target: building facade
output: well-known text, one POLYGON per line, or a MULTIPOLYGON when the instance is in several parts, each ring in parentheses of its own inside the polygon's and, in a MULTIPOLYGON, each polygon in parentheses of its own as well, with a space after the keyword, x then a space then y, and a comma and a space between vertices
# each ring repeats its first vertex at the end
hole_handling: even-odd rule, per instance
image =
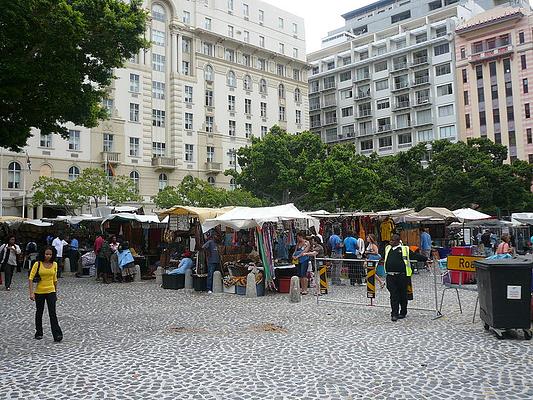
POLYGON ((410 148, 418 143, 441 139, 457 140, 459 135, 457 122, 455 68, 454 33, 457 25, 493 5, 493 1, 417 0, 383 0, 343 15, 345 27, 332 32, 323 41, 323 48, 307 56, 312 68, 309 78, 309 105, 311 130, 319 134, 325 143, 354 142, 359 153, 366 154, 374 152, 384 155, 410 148))
POLYGON ((145 36, 152 42, 151 48, 138 54, 127 62, 124 68, 115 71, 116 78, 104 102, 112 117, 93 129, 68 125, 70 139, 65 140, 56 135, 48 136, 35 131, 26 148, 32 167, 31 175, 26 169, 26 154, 3 151, 0 173, 2 177, 3 215, 20 215, 24 192, 31 199, 30 189, 34 181, 41 175, 74 180, 85 167, 105 168, 109 175, 127 175, 134 181, 145 204, 150 203, 153 195, 168 185, 178 185, 186 175, 202 178, 217 186, 228 188, 234 187, 234 182, 223 174, 226 169, 236 168, 236 150, 250 143, 251 137, 264 135, 273 125, 278 125, 292 133, 308 130, 308 95, 304 21, 298 17, 258 0, 201 0, 195 1, 156 0, 144 3, 151 16, 145 36))
POLYGON ((517 7, 498 7, 479 15, 458 26, 456 32, 457 86, 459 90, 458 107, 459 128, 462 140, 474 137, 486 137, 509 148, 509 161, 520 159, 533 163, 533 120, 530 115, 533 105, 533 97, 529 89, 529 83, 533 81, 533 16, 530 9, 517 7))

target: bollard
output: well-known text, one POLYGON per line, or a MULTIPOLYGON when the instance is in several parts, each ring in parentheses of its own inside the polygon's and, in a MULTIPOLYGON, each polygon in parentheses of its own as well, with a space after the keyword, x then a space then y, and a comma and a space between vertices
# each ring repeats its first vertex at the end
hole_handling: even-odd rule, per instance
POLYGON ((300 279, 298 276, 294 276, 291 278, 290 287, 290 302, 292 303, 296 303, 301 302, 300 279))
POLYGON ((217 270, 218 271, 214 271, 213 276, 213 285, 212 292, 217 294, 219 293, 223 293, 222 276, 221 272, 217 270))
POLYGON ((140 282, 141 280, 141 270, 140 265, 135 265, 135 269, 134 282, 140 282))
POLYGON ((162 285, 162 274, 164 273, 164 269, 162 267, 158 267, 155 273, 156 280, 156 284, 161 285, 162 285))
POLYGON ((246 288, 246 297, 254 298, 257 297, 256 275, 252 272, 251 272, 247 275, 246 288))
POLYGON ((70 268, 70 258, 65 258, 63 261, 63 274, 66 276, 71 276, 72 274, 72 272, 70 268))
POLYGON ((185 284, 184 288, 190 290, 194 289, 193 288, 193 284, 192 271, 191 269, 187 269, 185 273, 185 284))

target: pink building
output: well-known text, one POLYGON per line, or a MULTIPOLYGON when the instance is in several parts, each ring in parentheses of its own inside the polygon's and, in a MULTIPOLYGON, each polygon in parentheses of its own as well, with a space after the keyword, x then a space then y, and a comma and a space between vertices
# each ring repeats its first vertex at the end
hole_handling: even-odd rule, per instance
POLYGON ((456 30, 456 68, 459 134, 462 141, 474 137, 486 137, 509 148, 509 160, 521 159, 533 163, 533 120, 532 116, 533 100, 533 15, 530 9, 506 6, 493 8, 459 25, 456 30))

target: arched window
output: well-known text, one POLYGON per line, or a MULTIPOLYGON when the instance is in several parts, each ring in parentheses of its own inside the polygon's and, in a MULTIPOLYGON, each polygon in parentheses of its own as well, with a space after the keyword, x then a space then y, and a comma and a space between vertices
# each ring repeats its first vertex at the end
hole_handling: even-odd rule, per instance
POLYGON ((153 19, 158 21, 165 22, 166 19, 165 10, 160 4, 154 4, 152 7, 152 17, 153 19))
POLYGON ((139 184, 140 176, 138 172, 136 171, 132 171, 129 176, 132 181, 134 184, 135 188, 135 192, 138 193, 139 189, 139 184))
POLYGON ((207 81, 211 82, 214 80, 214 76, 213 67, 209 64, 205 66, 204 74, 206 82, 207 81))
POLYGON ((236 188, 236 182, 235 178, 232 178, 230 181, 230 188, 231 190, 235 190, 236 188))
POLYGON ((300 103, 301 101, 301 92, 299 88, 296 88, 294 92, 294 100, 295 102, 300 103))
POLYGON ((236 85, 236 77, 234 72, 233 71, 229 71, 227 77, 227 85, 231 87, 235 87, 236 85))
POLYGON ((207 178, 207 180, 210 185, 215 185, 215 178, 211 176, 207 178))
POLYGON ((166 174, 162 173, 159 175, 158 182, 159 191, 161 191, 167 187, 168 185, 168 177, 166 174))
POLYGON ((244 84, 244 89, 248 91, 252 90, 252 81, 250 76, 249 75, 245 75, 243 82, 244 84))
POLYGON ((19 189, 21 185, 20 186, 21 180, 21 165, 17 162, 11 162, 8 166, 8 188, 13 189, 19 189))
POLYGON ((68 173, 68 179, 72 181, 78 178, 80 174, 80 171, 78 167, 77 166, 73 166, 69 168, 68 173))
POLYGON ((261 94, 267 94, 267 83, 265 79, 261 79, 259 85, 259 90, 261 94))
POLYGON ((278 95, 280 99, 285 99, 285 88, 283 84, 280 84, 278 88, 278 95))

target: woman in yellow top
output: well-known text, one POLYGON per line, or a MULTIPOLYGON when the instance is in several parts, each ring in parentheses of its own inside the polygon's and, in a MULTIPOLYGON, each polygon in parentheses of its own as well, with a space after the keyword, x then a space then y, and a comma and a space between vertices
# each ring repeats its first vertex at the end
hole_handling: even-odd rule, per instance
POLYGON ((39 340, 43 338, 42 318, 44 310, 44 304, 46 300, 48 309, 53 337, 55 342, 61 342, 63 335, 59 325, 56 313, 56 303, 57 299, 56 295, 57 283, 57 264, 54 260, 55 256, 55 250, 51 246, 47 246, 39 258, 32 267, 29 277, 29 291, 31 300, 36 302, 36 309, 35 322, 36 328, 35 339, 39 340), (34 291, 33 280, 38 271, 41 280, 37 284, 34 291))

